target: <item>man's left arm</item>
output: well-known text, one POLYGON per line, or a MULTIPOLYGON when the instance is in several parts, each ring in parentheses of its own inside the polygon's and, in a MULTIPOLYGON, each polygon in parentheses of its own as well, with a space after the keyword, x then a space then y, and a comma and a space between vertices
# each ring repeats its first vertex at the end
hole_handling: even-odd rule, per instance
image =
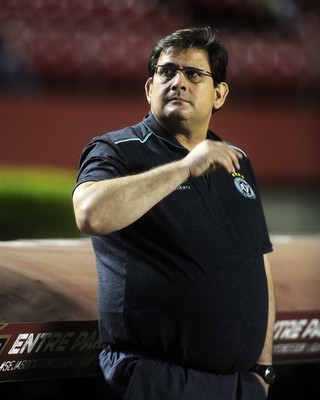
POLYGON ((270 263, 268 255, 264 255, 264 261, 267 279, 268 289, 269 302, 268 323, 266 337, 264 347, 260 357, 258 361, 259 364, 268 365, 272 364, 273 337, 273 331, 275 322, 276 314, 276 303, 275 296, 273 279, 272 274, 270 263))
MULTIPOLYGON (((272 365, 273 357, 272 359, 273 341, 273 331, 275 322, 276 314, 276 302, 271 268, 269 259, 268 255, 264 255, 264 261, 268 287, 269 305, 268 319, 268 323, 265 342, 264 345, 263 350, 257 363, 264 365, 272 365)), ((269 386, 258 374, 257 376, 265 388, 267 393, 269 386)))

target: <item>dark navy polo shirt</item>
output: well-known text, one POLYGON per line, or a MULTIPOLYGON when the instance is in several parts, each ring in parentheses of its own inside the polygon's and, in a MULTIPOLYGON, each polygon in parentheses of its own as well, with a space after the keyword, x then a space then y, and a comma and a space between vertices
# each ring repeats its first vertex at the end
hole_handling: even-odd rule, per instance
MULTIPOLYGON (((92 237, 99 277, 98 292, 99 323, 102 342, 112 344, 163 359, 176 364, 210 372, 223 373, 250 368, 259 358, 264 344, 268 313, 268 292, 263 260, 263 254, 272 251, 260 198, 249 158, 244 154, 239 172, 231 174, 221 168, 208 175, 187 180, 135 222, 125 228, 107 235, 92 237)), ((77 185, 87 181, 98 181, 138 173, 182 158, 189 152, 160 126, 150 112, 141 122, 136 125, 95 137, 85 148, 81 156, 77 185)), ((217 135, 209 130, 208 139, 222 141, 217 135)))

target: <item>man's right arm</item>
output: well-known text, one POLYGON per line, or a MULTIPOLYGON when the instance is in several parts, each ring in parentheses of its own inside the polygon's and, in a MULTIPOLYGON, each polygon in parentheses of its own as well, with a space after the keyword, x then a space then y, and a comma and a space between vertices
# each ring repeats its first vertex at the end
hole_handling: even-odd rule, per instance
POLYGON ((80 185, 75 189, 73 197, 73 203, 77 225, 80 231, 89 235, 97 235, 106 234, 123 228, 134 222, 170 193, 187 178, 187 169, 177 161, 139 174, 93 182, 86 182, 80 185))
POLYGON ((76 188, 73 195, 73 204, 77 226, 81 232, 91 235, 100 235, 110 233, 126 227, 138 219, 169 194, 190 176, 199 176, 215 170, 218 166, 223 167, 230 173, 239 168, 239 159, 242 155, 232 148, 220 142, 205 140, 197 145, 188 155, 181 160, 163 165, 139 174, 93 182, 92 181, 83 183, 76 188))

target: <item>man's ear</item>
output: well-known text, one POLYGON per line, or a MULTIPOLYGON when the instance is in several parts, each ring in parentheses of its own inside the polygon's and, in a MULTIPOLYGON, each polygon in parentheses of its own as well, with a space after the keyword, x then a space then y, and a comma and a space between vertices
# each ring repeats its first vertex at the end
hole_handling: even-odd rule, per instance
POLYGON ((214 110, 217 110, 221 108, 224 103, 229 92, 229 88, 226 82, 220 82, 214 89, 215 91, 213 105, 214 110))
POLYGON ((147 100, 150 105, 151 100, 152 88, 153 80, 151 76, 146 82, 145 85, 145 91, 147 100))

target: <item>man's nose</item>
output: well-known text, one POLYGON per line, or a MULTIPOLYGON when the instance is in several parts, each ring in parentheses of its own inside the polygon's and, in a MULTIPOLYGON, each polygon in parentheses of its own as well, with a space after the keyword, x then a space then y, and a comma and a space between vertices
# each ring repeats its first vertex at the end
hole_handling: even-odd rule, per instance
POLYGON ((175 75, 172 80, 171 87, 174 88, 178 87, 180 88, 184 88, 186 87, 186 83, 187 79, 184 73, 184 71, 178 70, 177 70, 175 75))

